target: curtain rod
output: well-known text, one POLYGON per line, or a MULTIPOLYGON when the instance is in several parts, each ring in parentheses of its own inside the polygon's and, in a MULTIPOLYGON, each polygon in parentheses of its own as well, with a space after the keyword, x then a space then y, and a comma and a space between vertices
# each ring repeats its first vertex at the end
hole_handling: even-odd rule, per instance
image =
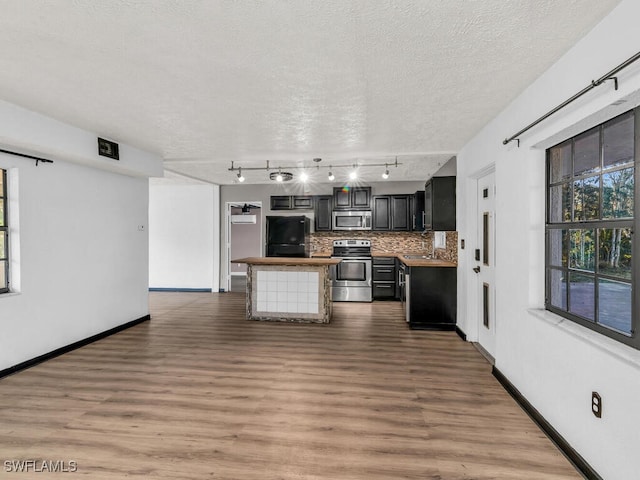
POLYGON ((518 137, 523 133, 529 130, 560 110, 565 107, 591 90, 601 85, 608 80, 613 80, 615 90, 618 90, 618 80, 615 74, 622 70, 640 58, 640 51, 604 75, 597 80, 592 81, 589 85, 571 97, 513 135, 502 142, 504 146, 516 139, 518 140, 518 147, 519 145, 519 141, 518 137))
POLYGON ((48 163, 55 163, 51 160, 35 156, 24 154, 8 150, 2 149, 0 149, 0 153, 4 153, 16 156, 18 156, 26 158, 33 160, 35 160, 36 164, 37 167, 39 163, 39 162, 48 163))

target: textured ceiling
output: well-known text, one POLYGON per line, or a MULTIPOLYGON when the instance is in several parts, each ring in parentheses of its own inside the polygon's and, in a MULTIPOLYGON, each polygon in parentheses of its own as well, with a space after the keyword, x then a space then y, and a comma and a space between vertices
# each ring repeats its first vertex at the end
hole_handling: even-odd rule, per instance
MULTIPOLYGON (((292 165, 312 165, 314 156, 323 158, 322 164, 392 163, 397 155, 402 166, 391 170, 392 180, 426 178, 457 151, 480 129, 614 7, 619 0, 268 0, 260 1, 238 0, 0 0, 0 98, 110 138, 161 154, 167 169, 217 183, 232 183, 237 176, 227 170, 233 160, 237 166, 292 165)), ((267 183, 265 172, 246 172, 247 182, 267 183)), ((382 169, 370 169, 372 175, 378 180, 382 169)))

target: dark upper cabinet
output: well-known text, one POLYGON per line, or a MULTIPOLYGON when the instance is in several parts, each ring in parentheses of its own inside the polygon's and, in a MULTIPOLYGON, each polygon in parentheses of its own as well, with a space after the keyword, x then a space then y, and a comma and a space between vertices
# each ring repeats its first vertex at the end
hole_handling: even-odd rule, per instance
POLYGON ((333 200, 333 196, 329 195, 318 195, 314 197, 314 208, 315 226, 314 224, 315 231, 332 231, 332 218, 333 200))
POLYGON ((297 195, 292 196, 270 196, 270 209, 274 210, 308 209, 309 210, 313 209, 313 196, 297 195))
POLYGON ((387 231, 391 229, 391 200, 389 195, 380 195, 378 196, 373 196, 372 201, 372 230, 380 230, 387 231))
POLYGON ((425 214, 425 192, 421 190, 415 193, 413 197, 412 208, 412 230, 417 231, 423 231, 425 228, 424 216, 425 214))
POLYGON ((411 195, 377 195, 372 198, 372 215, 373 219, 372 224, 372 230, 385 231, 409 231, 411 227, 410 219, 411 195))
POLYGON ((336 210, 367 210, 371 209, 371 187, 351 187, 347 188, 339 187, 333 187, 333 208, 336 210))
POLYGON ((296 195, 292 197, 292 209, 313 209, 314 205, 312 196, 304 196, 296 195))
POLYGON ((391 230, 396 231, 407 231, 411 230, 410 215, 410 195, 391 195, 391 230))
POLYGON ((443 231, 456 231, 456 177, 450 176, 448 177, 432 177, 425 185, 425 223, 424 227, 426 230, 443 231))
POLYGON ((270 210, 287 210, 291 209, 291 196, 270 196, 270 210))
POLYGON ((352 207, 357 210, 360 209, 367 210, 371 208, 370 204, 371 200, 371 187, 353 187, 351 190, 352 207))

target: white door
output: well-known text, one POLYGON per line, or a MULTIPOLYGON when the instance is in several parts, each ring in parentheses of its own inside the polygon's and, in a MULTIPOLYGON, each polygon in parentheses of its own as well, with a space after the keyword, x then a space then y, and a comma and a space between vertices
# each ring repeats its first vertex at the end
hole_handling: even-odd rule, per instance
POLYGON ((478 343, 495 359, 495 338, 496 328, 495 305, 495 179, 495 173, 492 172, 478 179, 477 187, 477 241, 474 253, 474 270, 477 281, 475 286, 478 290, 478 313, 476 317, 478 322, 478 343))

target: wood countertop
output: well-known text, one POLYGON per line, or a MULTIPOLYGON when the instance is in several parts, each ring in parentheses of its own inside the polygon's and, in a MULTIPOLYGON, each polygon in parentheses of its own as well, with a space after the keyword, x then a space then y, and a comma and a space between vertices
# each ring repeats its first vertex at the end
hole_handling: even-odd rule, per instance
POLYGON ((410 267, 449 267, 453 268, 458 267, 456 263, 440 259, 426 258, 415 259, 413 258, 406 258, 405 255, 412 255, 410 254, 398 254, 396 255, 391 255, 399 259, 401 262, 410 267))
MULTIPOLYGON (((412 267, 457 267, 457 264, 446 260, 429 258, 424 258, 417 259, 404 257, 406 255, 418 255, 422 256, 423 252, 412 253, 407 252, 403 253, 385 252, 377 251, 372 251, 372 257, 390 257, 397 258, 406 265, 412 267)), ((319 251, 312 254, 313 258, 318 258, 318 259, 330 257, 332 253, 319 251)))
POLYGON ((306 266, 311 266, 334 265, 340 263, 342 259, 337 259, 316 257, 312 258, 294 257, 245 257, 247 258, 235 259, 230 262, 235 263, 242 263, 256 265, 273 265, 306 266))

